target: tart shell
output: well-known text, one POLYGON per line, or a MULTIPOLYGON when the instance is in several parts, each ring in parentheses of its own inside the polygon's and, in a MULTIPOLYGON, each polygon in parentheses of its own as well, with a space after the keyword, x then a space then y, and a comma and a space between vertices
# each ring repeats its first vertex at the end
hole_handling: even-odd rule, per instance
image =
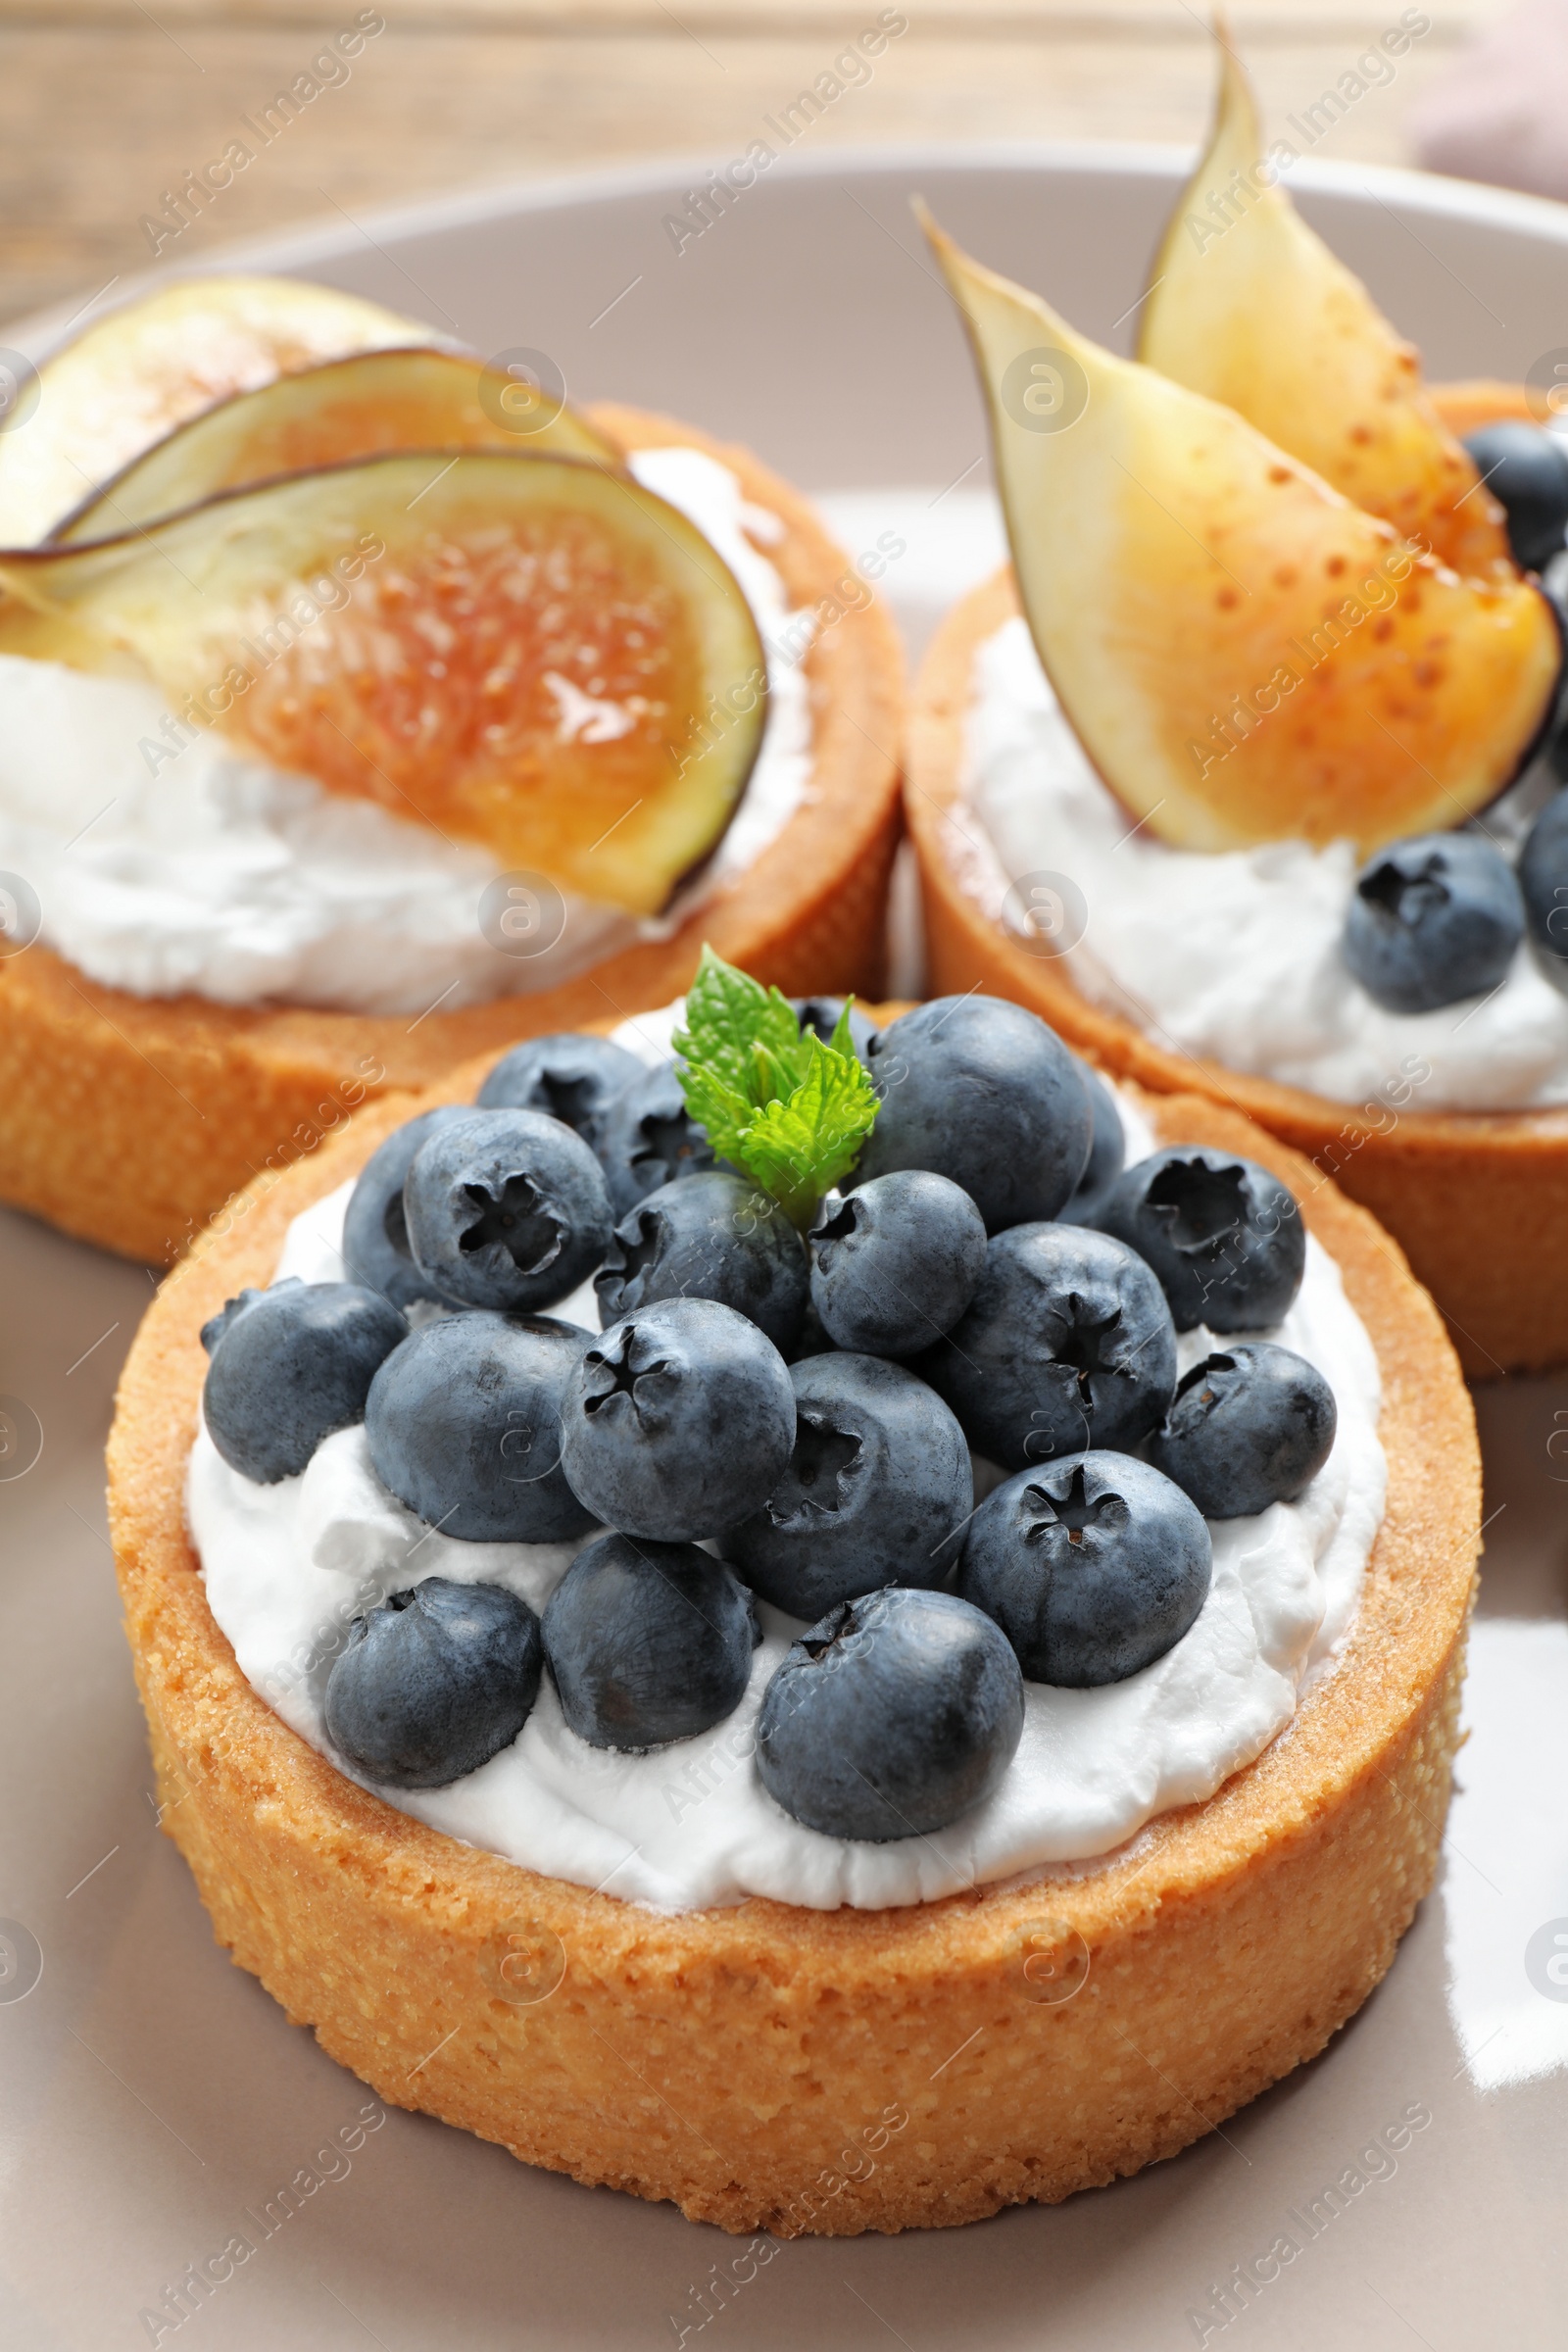
MULTIPOLYGON (((151 1734, 166 1829, 186 1855, 222 1946, 387 2103, 433 2114, 547 2168, 656 2199, 729 2230, 839 2234, 962 2224, 1014 2202, 1054 2201, 1175 2153, 1320 2049, 1373 1990, 1434 1877, 1449 1790, 1465 1634, 1479 1544, 1479 1463, 1470 1403, 1438 1316, 1385 1234, 1286 1149, 1202 1096, 1147 1099, 1160 1136, 1248 1152, 1301 1193, 1307 1221, 1337 1260, 1381 1359, 1390 1501, 1343 1658, 1305 1696, 1288 1732, 1203 1804, 1166 1814, 1107 1863, 896 1910, 820 1912, 765 1901, 670 1916, 533 1873, 433 1832, 349 1783, 256 1697, 211 1615, 184 1526, 182 1488, 204 1371, 200 1324, 243 1285, 269 1281, 291 1217, 352 1173, 414 1104, 375 1104, 312 1158, 245 1194, 166 1281, 127 1359, 109 1451, 111 1520, 129 1641, 151 1734)), ((435 1089, 435 1099, 469 1099, 477 1067, 435 1089)))
POLYGON ((430 1084, 465 1059, 528 1037, 619 1017, 670 1002, 694 971, 705 938, 726 958, 790 993, 851 990, 875 996, 883 982, 885 901, 901 825, 898 761, 904 687, 903 654, 892 622, 803 498, 742 448, 718 444, 689 426, 619 405, 591 410, 591 421, 626 450, 672 445, 704 448, 738 474, 747 497, 782 519, 785 535, 767 551, 795 607, 817 606, 821 623, 803 663, 810 680, 814 765, 808 797, 771 846, 666 939, 617 953, 561 987, 453 1011, 382 1018, 295 1007, 225 1007, 193 996, 155 1001, 102 986, 40 944, 0 962, 0 1200, 136 1260, 171 1264, 215 1210, 262 1171, 307 1152, 368 1096, 430 1084))
POLYGON ((1491 378, 1474 378, 1432 387, 1432 400, 1447 429, 1461 439, 1490 423, 1504 421, 1544 422, 1541 413, 1544 402, 1524 385, 1491 378))
POLYGON ((1311 1163, 1302 1182, 1319 1188, 1333 1181, 1374 1213, 1398 1243, 1445 1315, 1465 1371, 1476 1378, 1568 1362, 1568 1107, 1502 1113, 1423 1112, 1374 1103, 1356 1106, 1228 1068, 1164 1044, 1079 994, 1060 959, 1036 956, 990 915, 969 880, 977 871, 977 848, 965 812, 964 729, 977 649, 1019 610, 1010 570, 975 590, 950 613, 931 645, 913 695, 906 754, 906 807, 919 864, 932 993, 957 994, 976 989, 1026 1004, 1109 1073, 1162 1093, 1195 1093, 1244 1114, 1280 1137, 1311 1163))

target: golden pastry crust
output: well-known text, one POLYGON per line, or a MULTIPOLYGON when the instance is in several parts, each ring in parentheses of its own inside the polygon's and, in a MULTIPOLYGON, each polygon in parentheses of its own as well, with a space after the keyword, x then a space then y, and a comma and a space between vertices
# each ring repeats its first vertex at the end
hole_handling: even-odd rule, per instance
MULTIPOLYGON (((965 2223, 1016 2201, 1054 2201, 1176 2152, 1320 2048, 1379 1982, 1434 1875, 1449 1790, 1464 1640, 1479 1543, 1479 1464, 1470 1403, 1436 1312, 1377 1225, 1278 1144, 1202 1098, 1147 1099, 1160 1135, 1249 1152, 1303 1193, 1307 1222, 1338 1260, 1382 1364, 1390 1499, 1344 1661, 1307 1695, 1288 1733, 1206 1803, 1165 1815, 1105 1867, 888 1912, 816 1912, 764 1901, 670 1917, 528 1872, 426 1829, 345 1781, 255 1696, 211 1616, 184 1528, 181 1489, 204 1369, 199 1325, 243 1284, 269 1280, 291 1217, 354 1171, 413 1104, 377 1103, 317 1158, 250 1194, 167 1281, 126 1361, 109 1455, 111 1520, 130 1645, 150 1727, 167 1829, 188 1859, 221 1943, 387 2103, 425 2110, 554 2170, 662 2200, 732 2231, 851 2233, 965 2223)), ((477 1066, 436 1089, 437 1099, 469 1099, 477 1066)))
POLYGON ((739 475, 748 498, 781 517, 785 536, 768 550, 794 605, 819 607, 822 623, 803 662, 811 685, 814 767, 808 798, 754 864, 663 941, 631 947, 554 990, 410 1020, 309 1010, 229 1008, 193 997, 153 1001, 103 987, 40 945, 0 963, 0 1199, 122 1254, 167 1265, 218 1208, 265 1167, 308 1151, 369 1095, 429 1084, 462 1060, 522 1039, 660 1005, 681 992, 707 938, 729 959, 793 994, 814 989, 875 994, 883 983, 884 908, 901 824, 898 766, 904 685, 903 654, 891 622, 803 498, 742 448, 715 443, 691 427, 619 406, 592 410, 593 422, 626 449, 677 444, 707 449, 739 475))
POLYGON ((906 761, 906 814, 919 862, 933 995, 977 989, 1022 1003, 1114 1075, 1163 1093, 1196 1092, 1245 1114, 1280 1137, 1311 1162, 1310 1183, 1336 1181, 1389 1228, 1444 1312, 1466 1372, 1479 1378, 1562 1363, 1568 1350, 1568 1109, 1474 1114, 1340 1103, 1174 1050, 1080 996, 1060 962, 1032 956, 994 919, 964 879, 976 860, 963 810, 963 731, 977 648, 1019 610, 1010 571, 1004 571, 954 609, 933 641, 913 694, 906 761))

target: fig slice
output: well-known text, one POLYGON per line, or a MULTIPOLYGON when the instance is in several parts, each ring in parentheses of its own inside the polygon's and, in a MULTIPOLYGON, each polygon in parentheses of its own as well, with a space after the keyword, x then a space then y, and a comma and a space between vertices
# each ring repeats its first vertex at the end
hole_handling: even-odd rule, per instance
MULTIPOLYGON (((0 554, 0 580, 60 634, 31 622, 25 652, 85 667, 83 642, 133 653, 186 724, 212 724, 272 762, 490 849, 504 869, 542 874, 563 888, 642 915, 661 912, 683 876, 710 853, 734 810, 760 743, 766 699, 763 650, 746 599, 712 548, 680 513, 628 476, 579 458, 428 451, 381 456, 237 491, 112 541, 0 554)), ((0 612, 0 651, 13 648, 0 612)))
POLYGON ((1561 662, 1557 624, 1544 597, 1522 576, 1467 581, 1405 545, 1386 522, 1361 512, 1233 412, 1144 366, 1115 358, 1073 330, 1041 300, 973 262, 927 220, 927 233, 970 330, 990 407, 996 468, 1024 610, 1044 667, 1088 755, 1132 814, 1175 846, 1213 852, 1293 836, 1318 844, 1348 836, 1365 853, 1401 834, 1455 825, 1488 803, 1513 777, 1550 709, 1561 662))
POLYGON ((218 492, 351 459, 409 449, 494 449, 582 456, 618 466, 618 452, 561 403, 504 371, 448 349, 402 347, 333 359, 222 401, 190 419, 139 456, 50 532, 50 544, 74 544, 115 535, 201 503, 218 492))
POLYGON ((1362 284, 1301 219, 1279 176, 1279 162, 1264 153, 1256 106, 1244 69, 1221 37, 1216 114, 1208 147, 1175 208, 1152 271, 1152 289, 1145 306, 1137 357, 1155 370, 1233 409, 1355 503, 1467 576, 1494 576, 1512 569, 1504 517, 1467 452, 1446 428, 1421 382, 1418 353, 1398 336, 1362 284))
POLYGON ((81 504, 85 496, 183 421, 219 401, 351 352, 431 342, 430 329, 359 298, 305 281, 244 275, 213 275, 177 280, 95 319, 39 367, 39 399, 24 430, 0 435, 0 546, 32 546, 81 504))

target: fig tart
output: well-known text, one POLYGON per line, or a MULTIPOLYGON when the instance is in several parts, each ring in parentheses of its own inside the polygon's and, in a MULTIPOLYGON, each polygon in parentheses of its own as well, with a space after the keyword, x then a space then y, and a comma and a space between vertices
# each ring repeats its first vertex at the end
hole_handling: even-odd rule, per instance
POLYGON ((1568 455, 1543 397, 1486 382, 1424 389, 1416 357, 1289 202, 1287 143, 1265 149, 1246 78, 1224 49, 1217 123, 1160 248, 1135 363, 1099 351, 1047 307, 931 235, 973 341, 990 416, 1014 565, 958 605, 930 650, 911 714, 906 805, 921 869, 934 987, 989 990, 1032 1006, 1109 1071, 1154 1089, 1199 1094, 1261 1122, 1380 1218, 1437 1299, 1468 1374, 1484 1376, 1568 1361, 1568 817, 1559 713, 1568 455))
POLYGON ((0 1198, 100 1246, 163 1265, 255 1174, 305 1152, 369 1096, 431 1082, 461 1059, 514 1040, 663 1003, 688 979, 704 936, 787 987, 881 985, 885 898, 897 836, 902 653, 872 590, 799 495, 747 452, 626 406, 575 413, 552 387, 455 352, 415 321, 286 280, 193 279, 110 316, 42 368, 46 402, 0 463, 0 515, 15 543, 0 560, 0 678, 38 756, 15 750, 0 791, 0 1198), (728 561, 678 506, 687 480, 726 516, 728 561), (551 565, 502 583, 481 540, 504 510, 516 565, 551 565), (767 646, 733 573, 759 566, 771 600, 767 646), (105 484, 70 514, 61 508, 84 479, 105 484), (788 701, 790 744, 761 722, 788 701), (61 779, 82 803, 61 823, 61 779))

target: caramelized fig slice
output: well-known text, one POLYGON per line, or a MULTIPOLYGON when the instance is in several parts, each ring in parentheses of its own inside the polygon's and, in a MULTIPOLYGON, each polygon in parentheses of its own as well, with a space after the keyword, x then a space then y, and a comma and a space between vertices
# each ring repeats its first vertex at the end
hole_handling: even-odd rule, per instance
POLYGON ((63 626, 57 650, 35 635, 26 651, 83 665, 80 636, 133 653, 186 719, 213 724, 273 762, 491 849, 502 865, 639 914, 657 913, 725 830, 760 744, 766 697, 763 653, 753 616, 733 577, 686 516, 625 475, 578 458, 429 452, 383 456, 231 493, 115 541, 0 555, 0 582, 63 626))
POLYGON ((307 282, 259 276, 214 275, 178 280, 97 318, 40 367, 38 402, 25 429, 0 436, 0 546, 32 546, 80 504, 84 496, 187 418, 222 400, 345 353, 431 342, 431 330, 359 298, 307 282))
POLYGON ((1243 69, 1222 38, 1216 118, 1208 148, 1178 203, 1152 269, 1138 353, 1145 365, 1232 408, 1356 504, 1466 575, 1494 576, 1512 568, 1502 512, 1422 387, 1418 356, 1378 311, 1366 289, 1303 221, 1279 178, 1279 152, 1264 154, 1254 99, 1243 69))
POLYGON ((1090 758, 1132 813, 1173 845, 1212 852, 1292 836, 1317 843, 1348 835, 1365 852, 1403 834, 1459 823, 1512 779, 1554 697, 1560 660, 1557 624, 1543 595, 1517 573, 1486 582, 1462 580, 1349 503, 1230 410, 1079 336, 1041 300, 974 263, 932 225, 930 239, 969 326, 990 404, 996 466, 1022 601, 1043 664, 1090 758))
POLYGON ((216 493, 348 460, 401 450, 493 449, 580 456, 618 466, 618 453, 547 390, 464 355, 440 349, 404 348, 369 352, 328 362, 234 396, 191 419, 133 461, 50 533, 50 544, 75 544, 115 535, 203 502, 216 493))

